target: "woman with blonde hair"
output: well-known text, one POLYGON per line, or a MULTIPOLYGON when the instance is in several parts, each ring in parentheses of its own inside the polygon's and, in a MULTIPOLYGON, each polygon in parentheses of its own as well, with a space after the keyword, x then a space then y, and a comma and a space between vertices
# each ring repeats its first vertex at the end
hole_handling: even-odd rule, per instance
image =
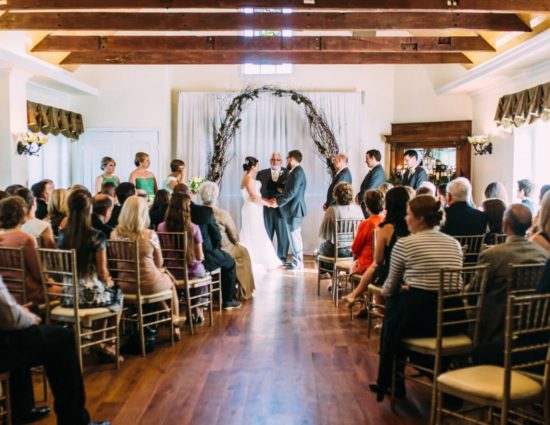
POLYGON ((148 154, 143 152, 136 152, 134 163, 137 168, 129 175, 129 182, 135 185, 136 189, 140 189, 146 191, 148 199, 152 199, 158 189, 157 180, 154 174, 150 171, 148 169, 151 163, 148 154))
POLYGON ((539 231, 531 238, 531 241, 538 244, 550 252, 550 192, 547 192, 542 199, 541 206, 538 216, 539 223, 538 224, 539 231))
POLYGON ((59 227, 61 223, 67 216, 67 203, 68 191, 65 189, 55 189, 52 193, 48 202, 48 214, 45 220, 49 222, 51 225, 54 236, 58 236, 59 232, 59 227))
POLYGON ((109 182, 114 183, 117 187, 120 183, 120 179, 115 175, 116 163, 114 159, 110 157, 106 156, 102 158, 100 167, 103 173, 96 178, 95 185, 95 193, 99 193, 101 191, 103 183, 109 182))
MULTIPOLYGON (((117 226, 111 235, 111 240, 138 242, 139 262, 141 281, 141 294, 150 295, 169 290, 173 292, 173 313, 175 322, 179 322, 179 305, 175 285, 170 275, 163 268, 163 258, 159 240, 155 231, 149 229, 150 222, 147 204, 145 200, 136 196, 132 196, 125 200, 119 217, 117 226)), ((121 281, 120 286, 124 293, 133 294, 137 291, 133 284, 121 281)), ((179 339, 179 328, 177 334, 179 339)))

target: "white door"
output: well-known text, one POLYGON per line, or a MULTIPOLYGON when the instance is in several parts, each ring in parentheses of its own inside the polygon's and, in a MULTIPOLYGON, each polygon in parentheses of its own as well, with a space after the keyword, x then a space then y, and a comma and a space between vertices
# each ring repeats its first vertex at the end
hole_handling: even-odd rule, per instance
POLYGON ((159 136, 159 130, 102 129, 87 129, 78 143, 80 148, 77 162, 78 166, 76 170, 79 176, 78 180, 93 192, 96 177, 102 173, 100 166, 103 156, 113 157, 117 165, 116 174, 122 182, 127 181, 131 172, 135 169, 134 160, 136 152, 144 152, 149 154, 151 162, 150 170, 156 175, 158 181, 160 168, 159 159, 160 155, 159 136))

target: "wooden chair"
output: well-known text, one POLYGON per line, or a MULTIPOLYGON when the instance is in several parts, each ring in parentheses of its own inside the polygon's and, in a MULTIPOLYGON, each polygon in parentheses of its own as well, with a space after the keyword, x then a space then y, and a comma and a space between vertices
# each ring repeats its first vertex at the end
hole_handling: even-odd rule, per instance
POLYGON ((11 295, 21 304, 26 304, 28 301, 26 291, 26 270, 24 258, 23 249, 19 248, 0 247, 0 273, 7 288, 11 295))
POLYGON ((385 304, 378 302, 377 298, 381 297, 381 287, 375 285, 369 284, 367 288, 366 302, 367 316, 367 339, 370 339, 371 330, 373 321, 373 319, 379 319, 383 320, 384 316, 385 304))
POLYGON ((507 285, 507 296, 514 295, 516 296, 527 295, 533 294, 542 275, 545 265, 543 262, 538 264, 510 264, 508 268, 507 285))
POLYGON ((434 357, 433 368, 418 364, 410 360, 395 360, 393 364, 391 402, 393 408, 395 404, 395 390, 398 374, 402 379, 406 379, 429 386, 432 390, 432 400, 430 418, 430 424, 434 423, 436 414, 437 382, 436 377, 440 374, 443 357, 467 356, 471 354, 477 345, 479 334, 480 313, 483 303, 488 275, 488 265, 481 265, 441 270, 438 294, 436 336, 425 338, 404 338, 401 342, 401 351, 407 353, 414 353, 434 357), (457 325, 468 327, 468 331, 464 333, 446 336, 446 330, 457 325), (407 365, 421 372, 421 375, 413 375, 406 372, 407 365), (427 381, 420 378, 426 374, 433 377, 433 381, 427 381), (465 317, 456 317, 461 314, 465 317), (398 369, 404 371, 398 373, 398 369))
POLYGON ((11 410, 10 394, 9 383, 9 373, 5 372, 0 374, 0 424, 12 425, 11 410))
POLYGON ((72 325, 75 335, 78 358, 81 369, 83 369, 83 352, 90 347, 103 345, 109 343, 115 343, 117 369, 120 368, 118 314, 104 307, 90 308, 79 308, 79 281, 76 260, 76 250, 38 249, 38 255, 42 280, 46 301, 45 315, 47 324, 54 323, 60 323, 72 325), (57 305, 51 301, 57 298, 61 303, 57 305), (61 293, 55 289, 62 287, 61 293), (68 308, 64 305, 73 305, 68 308))
POLYGON ((209 307, 209 324, 213 327, 213 308, 212 285, 212 278, 210 274, 203 278, 189 279, 188 274, 188 266, 185 260, 188 248, 187 243, 187 234, 184 232, 179 233, 173 232, 157 232, 159 239, 165 264, 170 264, 166 266, 176 277, 177 287, 184 292, 186 311, 191 335, 194 333, 194 329, 192 317, 192 310, 195 308, 209 307), (199 288, 207 288, 207 294, 191 295, 190 290, 199 288), (206 297, 207 301, 201 301, 206 297), (183 277, 178 279, 179 275, 183 277))
POLYGON ((337 292, 335 288, 338 285, 336 263, 340 261, 352 261, 354 257, 339 257, 339 249, 343 247, 351 247, 358 227, 362 220, 363 219, 336 219, 333 233, 334 249, 334 255, 330 256, 318 255, 318 273, 317 277, 318 297, 320 294, 320 284, 323 274, 327 273, 331 274, 333 293, 337 292), (321 264, 323 263, 328 265, 326 266, 321 264))
POLYGON ((168 323, 170 327, 171 340, 171 344, 174 345, 173 297, 171 290, 161 292, 149 295, 141 295, 141 281, 139 259, 138 243, 125 241, 109 240, 108 245, 108 256, 109 268, 115 282, 119 284, 124 283, 136 288, 135 294, 124 293, 124 299, 125 305, 130 305, 135 307, 137 311, 137 317, 134 317, 125 310, 122 316, 122 321, 127 322, 136 323, 140 339, 141 351, 142 356, 146 356, 145 339, 145 328, 154 326, 164 323, 168 323), (144 312, 143 306, 148 306, 150 310, 144 312))
POLYGON ((218 296, 218 303, 219 301, 218 309, 221 313, 222 309, 222 304, 223 302, 222 295, 221 274, 221 270, 222 269, 218 268, 207 273, 210 275, 212 281, 211 286, 212 294, 213 296, 216 292, 218 296))
POLYGON ((472 265, 477 263, 479 255, 483 249, 484 245, 485 233, 480 235, 474 235, 452 236, 457 239, 463 248, 464 254, 464 265, 472 265))
POLYGON ((494 424, 494 411, 497 410, 501 425, 524 422, 546 424, 550 423, 550 294, 517 297, 513 296, 508 297, 504 349, 504 367, 486 365, 469 367, 444 373, 437 378, 438 386, 437 423, 442 425, 444 415, 455 417, 471 423, 482 424, 494 424), (446 393, 474 404, 480 409, 489 411, 485 420, 481 420, 468 415, 471 411, 456 411, 443 407, 442 398, 446 393), (539 412, 533 412, 532 407, 536 402, 543 402, 542 419, 539 412))

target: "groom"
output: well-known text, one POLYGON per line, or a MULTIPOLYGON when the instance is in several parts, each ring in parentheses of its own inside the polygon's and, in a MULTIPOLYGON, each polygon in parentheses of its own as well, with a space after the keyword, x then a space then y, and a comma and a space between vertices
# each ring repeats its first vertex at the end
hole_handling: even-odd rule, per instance
POLYGON ((280 207, 281 215, 284 217, 290 242, 290 249, 292 256, 292 261, 284 266, 288 270, 303 269, 303 245, 301 231, 301 226, 303 218, 306 214, 306 206, 304 197, 306 188, 306 178, 305 173, 301 166, 302 156, 300 150, 293 150, 288 153, 287 160, 287 168, 289 172, 283 191, 279 196, 271 202, 271 207, 280 207))

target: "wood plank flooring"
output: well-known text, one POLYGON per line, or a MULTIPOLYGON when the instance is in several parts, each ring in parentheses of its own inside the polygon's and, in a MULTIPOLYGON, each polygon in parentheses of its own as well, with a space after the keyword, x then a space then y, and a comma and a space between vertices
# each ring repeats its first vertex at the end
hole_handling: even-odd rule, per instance
MULTIPOLYGON (((427 424, 430 399, 428 389, 408 383, 408 400, 399 402, 395 413, 390 410, 389 400, 378 404, 367 385, 375 380, 378 361, 377 351, 378 341, 376 334, 369 342, 366 337, 366 322, 362 320, 351 321, 344 305, 336 310, 326 290, 327 280, 323 281, 321 298, 316 295, 316 271, 311 263, 303 272, 276 271, 256 276, 256 291, 252 300, 245 302, 240 310, 215 314, 215 327, 201 326, 193 337, 183 328, 181 341, 171 348, 169 341, 159 341, 156 351, 145 358, 127 355, 119 372, 112 365, 90 365, 85 370, 88 409, 95 420, 110 420, 113 425, 145 424, 164 425, 223 425, 244 424, 248 425, 427 424)), ((55 415, 51 416, 39 424, 55 424, 55 415)))

